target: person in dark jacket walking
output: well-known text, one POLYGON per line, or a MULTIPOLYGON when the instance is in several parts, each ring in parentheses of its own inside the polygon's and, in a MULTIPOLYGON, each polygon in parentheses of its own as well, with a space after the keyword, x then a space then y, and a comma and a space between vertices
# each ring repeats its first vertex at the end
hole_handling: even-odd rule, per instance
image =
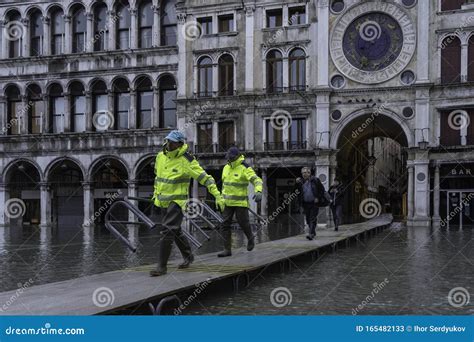
POLYGON ((306 220, 309 227, 309 232, 306 238, 309 240, 313 240, 316 235, 317 218, 319 213, 319 204, 324 200, 323 198, 325 191, 324 187, 321 182, 317 177, 311 176, 311 170, 308 166, 301 169, 302 174, 302 178, 297 178, 296 182, 302 196, 302 204, 306 220))
POLYGON ((342 220, 342 215, 344 192, 343 186, 337 177, 334 181, 333 185, 331 185, 328 191, 330 198, 330 206, 332 214, 335 227, 335 231, 338 231, 339 226, 342 220))

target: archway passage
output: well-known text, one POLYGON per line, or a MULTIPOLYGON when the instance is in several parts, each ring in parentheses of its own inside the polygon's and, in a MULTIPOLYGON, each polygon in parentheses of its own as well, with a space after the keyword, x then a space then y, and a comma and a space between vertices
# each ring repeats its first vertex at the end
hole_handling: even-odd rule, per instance
POLYGON ((337 168, 336 177, 344 184, 343 222, 359 222, 381 213, 390 212, 398 219, 405 219, 407 211, 408 176, 406 169, 407 152, 403 147, 408 147, 408 140, 404 130, 397 121, 388 116, 375 112, 358 116, 346 123, 339 135, 337 142, 337 168), (374 199, 369 201, 365 199, 374 199))
MULTIPOLYGON (((155 173, 154 171, 155 157, 151 156, 145 159, 138 165, 136 174, 137 184, 137 189, 138 197, 145 198, 153 198, 154 187, 155 173)), ((139 202, 138 206, 146 215, 151 216, 152 212, 152 203, 139 202)))
POLYGON ((8 204, 10 208, 6 207, 6 211, 14 211, 9 215, 9 221, 11 226, 24 225, 38 225, 41 219, 40 196, 40 174, 37 167, 28 161, 19 160, 9 167, 5 176, 6 190, 9 200, 8 204), (15 210, 12 207, 16 206, 15 210))
POLYGON ((75 162, 65 159, 54 163, 48 176, 48 183, 50 184, 52 205, 52 217, 56 224, 62 230, 67 227, 80 228, 83 222, 83 209, 84 205, 82 184, 83 180, 83 173, 80 167, 75 162))

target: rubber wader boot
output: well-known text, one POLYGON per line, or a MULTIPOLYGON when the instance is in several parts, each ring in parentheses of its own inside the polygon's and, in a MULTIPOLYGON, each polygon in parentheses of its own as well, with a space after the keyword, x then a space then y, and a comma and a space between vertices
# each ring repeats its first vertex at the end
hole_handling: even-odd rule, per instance
POLYGON ((231 248, 231 233, 230 229, 228 230, 223 230, 222 232, 222 236, 224 240, 224 249, 220 254, 219 252, 218 257, 228 257, 232 255, 231 248))
POLYGON ((167 273, 167 263, 171 253, 173 240, 172 240, 170 236, 168 236, 170 235, 166 236, 161 240, 158 254, 158 258, 157 269, 152 271, 150 271, 150 276, 154 277, 163 275, 167 273))
POLYGON ((187 239, 183 234, 181 229, 180 229, 174 232, 174 240, 180 251, 184 260, 184 262, 177 267, 181 269, 189 268, 190 264, 194 261, 194 256, 191 249, 190 245, 187 239))

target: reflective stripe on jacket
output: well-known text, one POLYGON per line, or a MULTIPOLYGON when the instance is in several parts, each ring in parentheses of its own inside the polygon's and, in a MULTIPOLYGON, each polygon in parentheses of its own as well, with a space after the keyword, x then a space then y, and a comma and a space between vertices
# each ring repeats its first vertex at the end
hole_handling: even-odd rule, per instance
POLYGON ((230 162, 224 167, 222 175, 222 194, 224 198, 226 206, 249 207, 248 198, 248 186, 249 182, 253 184, 255 192, 262 192, 262 179, 256 175, 255 171, 244 162, 245 158, 242 154, 237 160, 230 162))
POLYGON ((184 211, 188 199, 189 187, 191 178, 196 179, 201 185, 206 186, 208 190, 214 197, 219 196, 219 192, 212 176, 208 175, 202 168, 198 162, 188 151, 188 145, 185 144, 180 148, 170 152, 165 150, 158 153, 155 163, 155 173, 154 194, 153 198, 155 206, 166 208, 173 202, 177 203, 184 211))

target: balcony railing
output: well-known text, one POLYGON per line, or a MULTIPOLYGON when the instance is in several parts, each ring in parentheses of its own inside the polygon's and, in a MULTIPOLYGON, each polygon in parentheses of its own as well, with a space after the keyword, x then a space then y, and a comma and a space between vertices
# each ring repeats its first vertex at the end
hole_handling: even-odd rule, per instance
POLYGON ((202 145, 195 145, 195 153, 197 154, 202 153, 200 154, 209 153, 225 153, 227 152, 229 148, 230 148, 236 145, 234 144, 204 144, 206 145, 200 144, 202 145))
POLYGON ((280 151, 285 150, 284 146, 285 146, 284 142, 265 142, 264 145, 264 150, 267 151, 280 151))
POLYGON ((287 144, 287 149, 290 150, 306 150, 307 148, 307 142, 305 141, 288 141, 287 144))

